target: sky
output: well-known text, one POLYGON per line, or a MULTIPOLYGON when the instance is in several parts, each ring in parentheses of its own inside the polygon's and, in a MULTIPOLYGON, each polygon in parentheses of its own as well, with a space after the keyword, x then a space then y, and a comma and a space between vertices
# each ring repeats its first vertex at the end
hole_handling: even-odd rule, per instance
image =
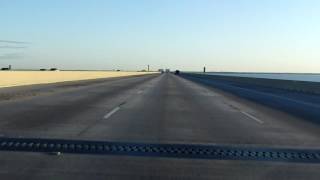
POLYGON ((178 69, 184 71, 201 71, 204 66, 210 71, 255 72, 279 72, 320 73, 320 1, 315 0, 170 0, 46 0, 0 0, 0 68, 11 64, 13 68, 24 69, 34 69, 56 67, 60 69, 73 69, 106 70, 116 69, 127 70, 145 70, 148 64, 153 71, 162 68, 178 69))

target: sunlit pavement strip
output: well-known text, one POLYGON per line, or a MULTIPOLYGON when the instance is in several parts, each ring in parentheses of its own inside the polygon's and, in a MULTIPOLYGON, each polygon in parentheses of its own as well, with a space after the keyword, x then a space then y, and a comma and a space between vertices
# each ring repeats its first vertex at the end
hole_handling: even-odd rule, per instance
POLYGON ((295 163, 320 163, 320 150, 302 149, 267 148, 260 147, 232 146, 206 145, 172 144, 158 144, 136 143, 113 142, 99 141, 68 140, 54 139, 43 139, 21 138, 0 138, 0 150, 5 151, 41 152, 45 152, 49 154, 56 154, 63 155, 64 153, 81 154, 104 155, 132 156, 145 157, 157 157, 176 158, 193 159, 216 160, 230 160, 253 161, 263 161, 295 163))
POLYGON ((242 111, 240 111, 241 113, 252 119, 261 124, 265 123, 261 120, 246 112, 242 111))

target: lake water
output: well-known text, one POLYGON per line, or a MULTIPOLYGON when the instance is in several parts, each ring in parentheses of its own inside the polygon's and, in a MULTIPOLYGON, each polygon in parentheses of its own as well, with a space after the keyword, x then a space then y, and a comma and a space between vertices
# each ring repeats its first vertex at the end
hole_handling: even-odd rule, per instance
POLYGON ((269 79, 275 79, 288 80, 303 81, 316 82, 320 82, 320 74, 305 74, 281 73, 221 73, 215 72, 213 73, 207 73, 205 74, 220 75, 227 76, 246 77, 262 78, 269 79))

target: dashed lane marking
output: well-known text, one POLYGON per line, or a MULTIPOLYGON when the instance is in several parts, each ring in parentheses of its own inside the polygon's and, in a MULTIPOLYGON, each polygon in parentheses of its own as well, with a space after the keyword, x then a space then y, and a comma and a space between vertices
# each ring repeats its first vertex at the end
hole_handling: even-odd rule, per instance
POLYGON ((115 113, 120 110, 120 106, 118 106, 116 107, 104 116, 104 119, 108 119, 109 118, 115 113))
MULTIPOLYGON (((103 118, 106 119, 110 118, 113 114, 120 110, 120 107, 125 104, 127 103, 125 102, 120 103, 117 107, 116 107, 105 115, 103 118)), ((83 135, 85 133, 99 122, 101 120, 96 120, 96 121, 88 126, 84 129, 78 133, 78 136, 83 135)))
POLYGON ((240 112, 251 119, 252 119, 261 124, 265 123, 264 122, 256 117, 246 112, 242 111, 240 111, 240 112))

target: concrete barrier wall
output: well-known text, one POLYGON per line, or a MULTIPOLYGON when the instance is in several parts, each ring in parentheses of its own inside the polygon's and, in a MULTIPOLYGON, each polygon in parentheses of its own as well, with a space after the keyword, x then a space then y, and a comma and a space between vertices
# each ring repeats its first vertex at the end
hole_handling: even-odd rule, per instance
POLYGON ((99 71, 0 71, 0 87, 6 87, 26 85, 39 84, 43 84, 60 82, 69 81, 86 80, 104 78, 118 77, 138 75, 142 75, 151 74, 157 72, 129 72, 99 71))
POLYGON ((195 74, 193 74, 193 76, 209 78, 209 79, 218 80, 228 81, 228 82, 244 84, 249 85, 256 85, 265 87, 274 88, 293 91, 299 92, 316 94, 320 94, 320 83, 318 82, 295 81, 291 80, 287 80, 267 79, 262 78, 242 77, 227 76, 215 75, 195 74))
POLYGON ((278 110, 284 111, 296 116, 313 121, 313 122, 320 123, 320 98, 319 94, 315 94, 309 93, 309 85, 306 89, 302 84, 308 84, 308 82, 297 83, 299 84, 292 90, 286 87, 293 87, 294 82, 285 81, 279 80, 265 80, 261 78, 262 82, 257 82, 261 79, 255 78, 237 78, 221 76, 217 76, 193 74, 181 74, 181 76, 190 80, 210 86, 217 88, 222 90, 253 101, 259 103, 260 103, 278 110), (295 92, 299 90, 299 93, 295 92))

